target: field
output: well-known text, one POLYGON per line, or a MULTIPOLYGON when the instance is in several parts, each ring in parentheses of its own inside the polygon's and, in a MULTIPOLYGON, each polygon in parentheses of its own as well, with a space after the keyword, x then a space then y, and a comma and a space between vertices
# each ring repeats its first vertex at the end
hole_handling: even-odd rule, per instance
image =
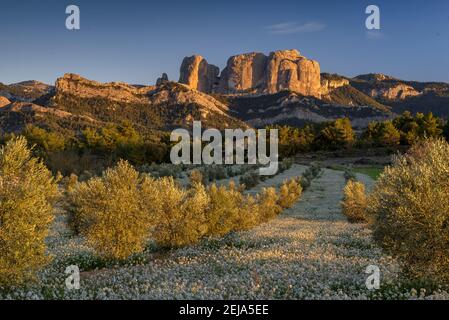
MULTIPOLYGON (((133 256, 125 262, 118 263, 97 258, 82 237, 75 236, 67 229, 64 212, 60 212, 47 241, 50 253, 55 256, 52 264, 39 274, 39 280, 22 288, 1 292, 2 298, 11 299, 259 299, 374 299, 449 298, 446 292, 418 292, 411 284, 403 281, 397 262, 383 253, 373 242, 370 231, 365 224, 349 224, 341 212, 340 203, 345 182, 344 174, 341 170, 323 169, 293 208, 285 210, 278 218, 245 232, 235 232, 220 238, 205 239, 196 245, 174 250, 162 250, 150 244, 144 253, 133 256), (71 265, 77 265, 82 270, 80 290, 68 290, 65 285, 65 268, 71 265), (381 271, 381 289, 372 291, 367 289, 365 282, 368 276, 365 271, 369 265, 377 265, 381 271)), ((286 178, 301 175, 307 167, 296 164, 283 173, 262 182, 248 192, 254 193, 266 186, 279 186, 286 178)), ((369 175, 378 174, 376 170, 370 169, 356 175, 369 189, 375 181, 369 175)))

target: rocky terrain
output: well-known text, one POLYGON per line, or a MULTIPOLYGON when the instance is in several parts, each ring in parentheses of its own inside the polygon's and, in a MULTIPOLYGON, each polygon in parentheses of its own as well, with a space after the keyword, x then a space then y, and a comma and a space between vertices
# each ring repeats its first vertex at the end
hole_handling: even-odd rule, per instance
POLYGON ((380 103, 390 106, 394 112, 399 113, 407 110, 413 112, 433 112, 435 115, 447 118, 449 117, 449 84, 445 83, 406 81, 398 79, 382 74, 370 74, 363 75, 350 79, 350 85, 373 98, 380 103))
POLYGON ((0 82, 0 97, 4 97, 9 99, 10 101, 31 102, 47 94, 53 90, 53 86, 48 85, 38 81, 31 80, 9 85, 6 85, 0 82))
POLYGON ((180 72, 181 76, 179 82, 185 84, 194 89, 208 93, 234 94, 259 93, 271 94, 286 90, 294 91, 304 95, 321 97, 320 68, 318 62, 306 58, 300 55, 299 51, 295 50, 274 51, 267 56, 262 53, 250 53, 237 55, 232 57, 228 60, 227 65, 219 77, 219 68, 213 65, 208 64, 206 60, 200 56, 194 56, 185 58, 182 64, 180 72))
POLYGON ((355 127, 365 127, 370 121, 388 119, 406 110, 413 112, 433 112, 436 116, 449 117, 449 83, 425 83, 401 80, 382 74, 368 74, 350 78, 335 74, 320 73, 320 64, 303 56, 296 50, 273 51, 267 55, 255 52, 236 55, 230 58, 222 71, 199 55, 187 57, 181 62, 179 82, 172 82, 165 73, 158 78, 155 85, 132 85, 120 82, 102 83, 87 79, 75 74, 67 74, 57 80, 54 87, 37 81, 29 81, 8 85, 0 83, 0 123, 2 131, 18 131, 28 123, 37 123, 46 127, 61 126, 79 127, 110 122, 132 121, 140 130, 153 129, 166 130, 177 127, 189 127, 193 120, 201 120, 205 127, 227 128, 251 126, 260 127, 271 124, 301 125, 308 122, 321 122, 349 116, 355 127))

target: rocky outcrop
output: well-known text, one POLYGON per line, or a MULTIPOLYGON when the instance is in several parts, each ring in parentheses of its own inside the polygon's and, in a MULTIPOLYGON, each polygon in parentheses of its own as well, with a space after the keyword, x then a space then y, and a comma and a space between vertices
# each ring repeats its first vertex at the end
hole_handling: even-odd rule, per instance
POLYGON ((320 67, 318 62, 302 57, 297 50, 286 50, 284 51, 277 51, 270 54, 266 73, 267 75, 266 92, 272 94, 284 90, 289 90, 308 96, 321 97, 321 86, 320 67))
POLYGON ((218 81, 219 72, 220 72, 219 68, 213 65, 209 64, 203 57, 198 55, 193 56, 184 58, 181 66, 179 83, 185 84, 191 88, 202 92, 209 93, 213 92, 214 88, 218 81))
POLYGON ((208 94, 192 89, 186 85, 173 82, 167 82, 160 85, 147 87, 130 85, 125 83, 114 82, 110 83, 102 83, 86 79, 76 74, 67 74, 57 80, 55 94, 50 105, 55 108, 59 108, 72 113, 83 113, 87 110, 88 114, 96 116, 100 121, 109 121, 111 114, 122 112, 124 120, 127 113, 132 115, 133 122, 138 117, 141 124, 149 125, 153 119, 161 122, 161 127, 170 128, 176 123, 191 124, 191 119, 204 121, 205 127, 214 125, 218 128, 224 128, 246 126, 243 122, 238 121, 229 113, 228 106, 208 94))
POLYGON ((237 96, 229 97, 230 109, 241 119, 253 126, 258 127, 262 127, 275 124, 284 125, 297 125, 302 126, 307 123, 312 122, 318 123, 333 120, 344 117, 350 118, 355 127, 362 128, 368 125, 369 122, 389 119, 394 115, 390 112, 366 106, 353 106, 333 104, 311 97, 307 97, 297 93, 285 91, 267 96, 237 96))
POLYGON ((10 104, 11 102, 6 97, 0 96, 0 108, 4 107, 10 104))
POLYGON ((17 101, 22 102, 31 102, 44 96, 50 93, 54 88, 54 87, 43 83, 38 81, 31 80, 29 81, 25 81, 18 83, 7 85, 0 83, 0 95, 5 97, 9 100, 13 102, 17 101))
POLYGON ((368 74, 365 74, 354 77, 354 79, 359 80, 361 80, 371 82, 378 82, 387 81, 396 80, 396 78, 380 73, 372 73, 368 74))
POLYGON ((156 84, 158 86, 159 86, 165 83, 169 82, 169 79, 167 74, 165 73, 163 73, 161 77, 157 79, 156 84))
POLYGON ((263 53, 249 53, 247 54, 237 55, 232 57, 228 60, 226 68, 221 72, 220 83, 218 91, 222 93, 235 93, 254 92, 260 89, 264 90, 266 80, 265 76, 268 59, 263 53))
POLYGON ((56 95, 67 94, 83 98, 105 98, 109 100, 114 101, 133 103, 145 103, 147 100, 146 94, 155 89, 155 86, 135 86, 120 82, 102 83, 86 79, 76 74, 65 74, 64 76, 56 81, 56 95))
POLYGON ((349 85, 350 85, 350 81, 347 79, 337 75, 333 74, 327 74, 325 73, 321 75, 321 92, 322 96, 326 96, 336 89, 349 85))
POLYGON ((200 56, 196 56, 185 58, 182 64, 180 82, 186 84, 190 87, 206 93, 215 92, 225 94, 271 94, 286 90, 293 91, 308 96, 321 97, 320 67, 318 62, 305 58, 296 50, 273 51, 268 57, 262 53, 248 53, 234 56, 229 59, 226 67, 221 74, 218 87, 214 85, 218 74, 218 68, 210 65, 200 56))
POLYGON ((399 83, 394 85, 390 87, 378 89, 376 88, 371 90, 370 95, 374 98, 382 98, 386 100, 403 100, 408 98, 418 96, 422 94, 411 86, 399 83))

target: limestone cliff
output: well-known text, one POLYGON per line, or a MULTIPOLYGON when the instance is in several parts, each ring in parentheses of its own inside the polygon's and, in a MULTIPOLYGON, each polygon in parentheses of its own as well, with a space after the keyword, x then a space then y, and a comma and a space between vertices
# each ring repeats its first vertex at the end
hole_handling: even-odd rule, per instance
POLYGON ((181 66, 179 83, 185 84, 191 88, 203 92, 208 93, 212 92, 218 80, 219 68, 213 65, 208 64, 208 63, 203 57, 198 55, 195 55, 190 57, 186 57, 183 61, 181 66))
POLYGON ((293 91, 308 96, 321 97, 321 88, 320 67, 318 62, 308 59, 300 55, 299 51, 295 50, 283 50, 273 52, 268 56, 256 52, 237 55, 232 57, 228 60, 227 65, 221 73, 218 86, 215 85, 219 71, 217 67, 208 64, 206 60, 200 56, 186 57, 182 64, 180 82, 200 91, 208 93, 237 94, 271 94, 286 90, 293 91))

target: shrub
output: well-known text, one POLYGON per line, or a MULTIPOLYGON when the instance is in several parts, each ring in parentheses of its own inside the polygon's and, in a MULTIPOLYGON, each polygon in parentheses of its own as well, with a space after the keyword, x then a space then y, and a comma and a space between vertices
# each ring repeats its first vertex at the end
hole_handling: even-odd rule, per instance
POLYGON ((77 175, 72 173, 72 174, 69 175, 71 176, 65 177, 62 179, 63 186, 66 191, 70 193, 78 183, 78 177, 77 175))
POLYGON ((357 178, 355 173, 349 168, 345 168, 344 173, 344 177, 347 183, 348 182, 352 180, 353 181, 357 181, 357 178))
POLYGON ((199 183, 206 185, 207 183, 207 181, 205 181, 203 173, 199 170, 195 170, 197 169, 191 171, 189 177, 191 187, 192 186, 199 183))
POLYGON ((237 228, 238 224, 243 220, 241 209, 241 206, 244 198, 241 192, 240 192, 233 187, 227 188, 224 186, 217 187, 214 183, 208 190, 210 201, 206 216, 208 227, 208 235, 219 236, 224 235, 237 228))
POLYGON ((72 226, 86 236, 88 242, 96 251, 100 255, 106 258, 119 259, 125 259, 135 253, 143 252, 148 236, 150 224, 149 215, 142 209, 140 189, 141 180, 138 173, 128 162, 120 161, 116 167, 106 170, 101 177, 96 177, 76 185, 70 195, 72 207, 72 226))
POLYGON ((302 188, 296 180, 297 179, 292 179, 289 181, 285 181, 281 186, 279 194, 279 198, 278 203, 280 207, 284 209, 291 208, 300 197, 302 192, 302 188))
POLYGON ((279 172, 281 173, 291 168, 293 164, 293 159, 289 158, 284 158, 279 165, 279 172))
POLYGON ((32 157, 31 151, 27 147, 27 141, 22 137, 11 139, 5 146, 0 149, 0 285, 18 285, 29 279, 33 278, 35 273, 49 262, 50 258, 46 254, 45 238, 48 234, 50 225, 53 220, 53 203, 58 195, 57 183, 47 168, 37 159, 32 157))
POLYGON ((196 184, 188 191, 178 186, 172 177, 166 177, 155 180, 149 178, 145 180, 142 186, 142 200, 147 213, 155 225, 152 235, 158 245, 162 247, 180 247, 196 243, 207 231, 207 227, 205 223, 205 211, 208 206, 209 198, 203 185, 201 184, 196 184))
POLYGON ((299 180, 299 183, 302 189, 302 190, 306 190, 310 187, 311 183, 311 181, 307 178, 305 176, 301 176, 299 180))
POLYGON ((344 198, 341 204, 343 213, 347 218, 349 222, 354 223, 362 223, 367 222, 366 215, 367 201, 365 191, 365 187, 363 183, 359 182, 349 179, 344 189, 344 198))
POLYGON ((260 222, 266 222, 272 219, 278 215, 283 209, 278 205, 279 197, 274 188, 263 188, 262 193, 258 196, 259 210, 260 222))
POLYGON ((379 179, 369 200, 369 212, 373 217, 374 238, 386 251, 399 259, 408 275, 412 278, 419 278, 423 280, 431 280, 441 283, 449 283, 449 160, 449 144, 442 140, 428 140, 414 145, 406 155, 397 157, 391 167, 387 167, 379 179))
POLYGON ((242 203, 235 227, 236 231, 248 230, 257 225, 260 221, 260 216, 261 208, 256 198, 250 195, 246 195, 243 199, 242 203))
POLYGON ((241 184, 245 185, 246 190, 247 189, 251 189, 258 185, 260 182, 260 176, 258 172, 259 171, 253 171, 245 173, 243 176, 240 177, 239 182, 241 184))

